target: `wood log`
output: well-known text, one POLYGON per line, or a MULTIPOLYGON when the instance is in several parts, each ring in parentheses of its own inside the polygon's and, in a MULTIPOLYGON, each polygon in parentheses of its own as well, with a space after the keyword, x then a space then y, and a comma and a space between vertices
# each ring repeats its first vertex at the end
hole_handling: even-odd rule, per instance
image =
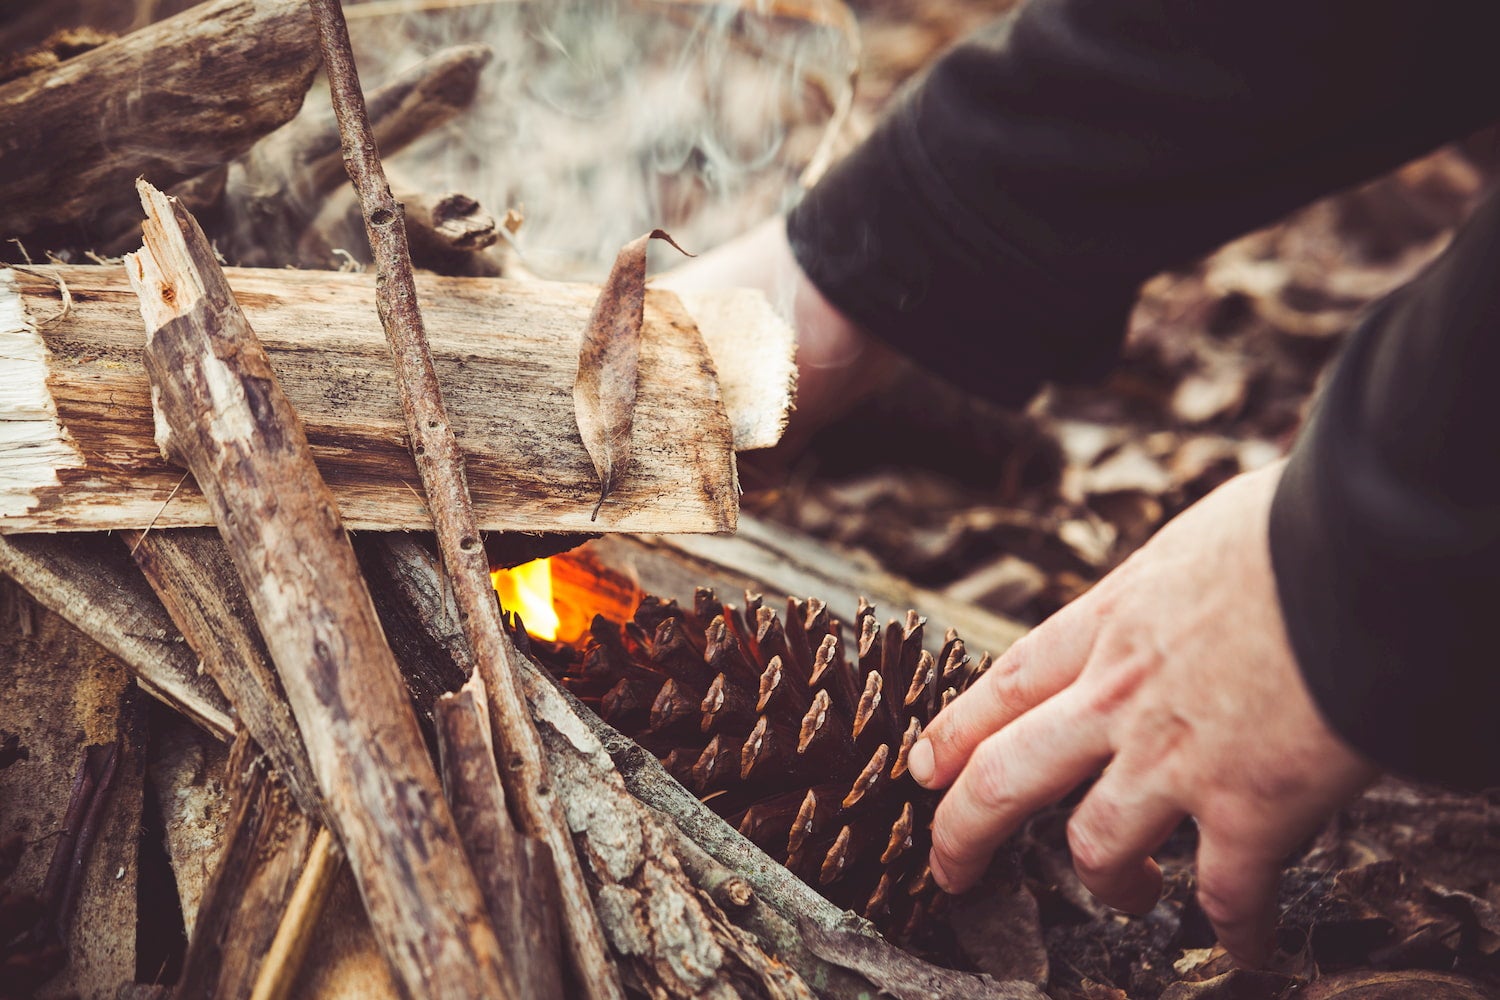
POLYGON ((127 663, 142 688, 224 742, 232 738, 236 728, 231 709, 212 679, 198 672, 199 659, 187 645, 169 615, 116 539, 105 536, 0 536, 0 571, 17 581, 39 601, 127 663))
MULTIPOLYGON (((297 245, 329 194, 346 184, 338 129, 325 104, 308 110, 255 146, 231 166, 226 180, 223 225, 226 256, 242 266, 278 267, 297 261, 297 245)), ((439 50, 372 90, 367 101, 379 148, 388 156, 448 122, 473 102, 481 72, 493 56, 491 50, 482 45, 461 45, 439 50)))
POLYGON ((188 464, 202 488, 233 557, 299 725, 333 827, 348 857, 387 959, 414 996, 517 996, 514 973, 499 946, 426 752, 420 731, 331 494, 317 474, 303 428, 230 291, 200 228, 165 196, 142 182, 146 247, 126 259, 147 326, 146 360, 163 451, 188 464))
POLYGON ((142 571, 209 676, 213 678, 258 746, 263 748, 303 812, 317 820, 327 822, 316 779, 297 724, 252 612, 231 556, 217 532, 211 529, 184 529, 170 531, 126 532, 121 536, 142 571))
POLYGON ((0 85, 0 127, 7 139, 0 147, 0 237, 21 237, 38 249, 91 244, 121 231, 123 219, 134 213, 133 181, 142 175, 165 187, 234 159, 259 138, 290 120, 300 106, 318 64, 315 29, 306 5, 295 0, 215 0, 96 48, 61 64, 0 85))
POLYGON ((477 673, 462 690, 442 696, 437 702, 437 731, 444 787, 468 855, 482 886, 492 919, 512 960, 523 995, 534 1000, 563 1000, 561 897, 550 849, 545 843, 522 834, 512 823, 496 761, 485 693, 477 673))
MULTIPOLYGON (((436 362, 466 463, 480 529, 528 531, 721 531, 733 529, 737 510, 732 447, 763 447, 782 417, 792 376, 790 331, 763 302, 750 324, 705 328, 704 335, 726 345, 722 382, 689 316, 669 292, 648 293, 632 470, 593 523, 589 522, 598 480, 573 423, 572 394, 578 342, 597 293, 592 286, 424 276, 417 281, 429 314, 436 362), (735 354, 740 338, 756 342, 753 352, 735 354)), ((201 491, 155 449, 134 297, 122 269, 99 267, 35 268, 68 284, 74 301, 70 313, 40 327, 31 319, 59 313, 57 285, 32 274, 0 270, 0 532, 202 526, 211 522, 201 491)), ((374 276, 230 269, 229 278, 251 324, 263 331, 275 372, 306 422, 315 454, 351 528, 431 528, 395 396, 393 366, 373 312, 374 276)))
POLYGON ((195 921, 181 975, 173 994, 179 998, 249 997, 311 851, 320 825, 303 812, 272 773, 270 761, 243 730, 232 749, 226 773, 226 792, 231 802, 231 813, 221 851, 195 921))

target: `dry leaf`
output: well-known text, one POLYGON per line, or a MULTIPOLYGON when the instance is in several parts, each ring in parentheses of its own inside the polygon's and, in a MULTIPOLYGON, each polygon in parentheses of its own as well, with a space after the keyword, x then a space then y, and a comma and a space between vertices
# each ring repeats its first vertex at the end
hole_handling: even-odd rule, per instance
POLYGON ((600 479, 600 496, 590 520, 595 520, 603 503, 627 468, 631 455, 631 439, 637 395, 637 378, 644 310, 646 257, 649 239, 662 239, 687 255, 663 230, 655 230, 623 246, 596 302, 583 336, 574 391, 576 421, 585 447, 600 479))

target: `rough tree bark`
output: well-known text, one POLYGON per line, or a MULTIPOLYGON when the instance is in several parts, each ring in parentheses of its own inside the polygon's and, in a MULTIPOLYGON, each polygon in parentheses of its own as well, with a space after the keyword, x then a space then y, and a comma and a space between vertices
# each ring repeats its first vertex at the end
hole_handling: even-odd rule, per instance
POLYGON ((145 360, 152 379, 159 440, 165 452, 188 465, 203 489, 240 573, 298 724, 332 823, 358 881, 384 954, 414 996, 517 996, 515 977, 496 937, 432 767, 416 720, 332 497, 314 467, 301 422, 278 385, 197 224, 162 193, 140 183, 147 214, 145 248, 126 259, 148 328, 145 360))
POLYGON ((132 182, 141 175, 164 187, 229 161, 296 115, 318 64, 313 23, 299 0, 216 0, 135 32, 62 63, 0 86, 0 215, 0 238, 21 237, 36 251, 81 242, 89 246, 120 232, 133 209, 132 182))

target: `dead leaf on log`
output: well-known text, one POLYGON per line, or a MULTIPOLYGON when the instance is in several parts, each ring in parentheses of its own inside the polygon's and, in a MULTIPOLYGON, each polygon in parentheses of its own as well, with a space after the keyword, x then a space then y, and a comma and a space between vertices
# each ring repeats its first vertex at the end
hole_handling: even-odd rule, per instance
POLYGON ((694 256, 681 248, 666 232, 657 229, 623 246, 595 305, 583 335, 574 390, 575 414, 580 433, 600 480, 600 496, 590 519, 596 520, 600 508, 629 464, 637 391, 637 374, 644 314, 646 255, 650 239, 662 239, 687 256, 694 256))

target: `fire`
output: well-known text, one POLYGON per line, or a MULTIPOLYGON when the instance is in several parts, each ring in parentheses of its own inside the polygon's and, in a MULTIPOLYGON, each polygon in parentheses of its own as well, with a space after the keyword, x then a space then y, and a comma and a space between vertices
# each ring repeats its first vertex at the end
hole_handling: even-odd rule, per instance
POLYGON ((491 577, 504 609, 519 613, 529 634, 535 639, 572 645, 580 642, 589 632, 591 623, 597 614, 616 622, 630 620, 643 595, 631 572, 606 565, 584 550, 576 549, 548 559, 540 559, 510 569, 492 570, 491 577))
POLYGON ((505 609, 519 613, 529 634, 548 641, 557 641, 560 623, 554 602, 551 560, 543 558, 509 569, 495 570, 491 573, 493 584, 505 609))

